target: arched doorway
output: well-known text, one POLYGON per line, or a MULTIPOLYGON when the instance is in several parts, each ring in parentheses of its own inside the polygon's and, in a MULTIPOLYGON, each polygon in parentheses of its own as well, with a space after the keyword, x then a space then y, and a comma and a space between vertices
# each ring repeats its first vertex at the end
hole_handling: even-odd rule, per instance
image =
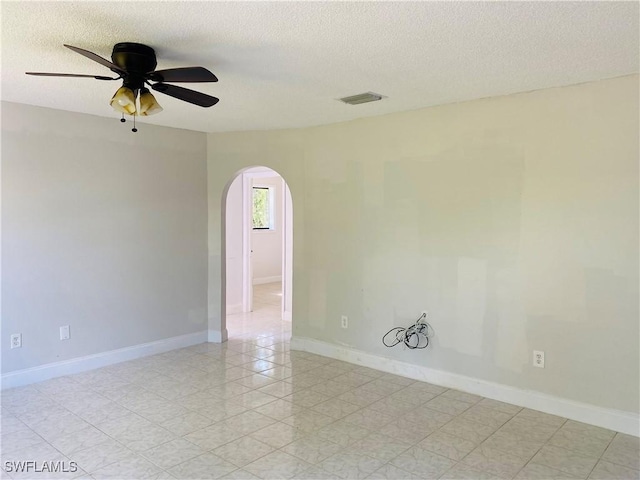
POLYGON ((291 193, 285 180, 275 171, 267 167, 252 167, 239 172, 229 183, 223 194, 222 243, 223 248, 221 294, 223 331, 227 331, 229 338, 251 336, 258 332, 265 336, 273 335, 289 338, 291 334, 292 308, 293 210, 291 193))

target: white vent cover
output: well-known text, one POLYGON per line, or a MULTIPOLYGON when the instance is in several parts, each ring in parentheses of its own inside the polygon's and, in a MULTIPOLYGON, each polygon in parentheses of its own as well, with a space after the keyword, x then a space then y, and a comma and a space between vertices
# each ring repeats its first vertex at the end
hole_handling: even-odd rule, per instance
POLYGON ((340 98, 339 100, 350 105, 354 105, 371 102, 380 100, 383 98, 387 98, 382 95, 376 93, 370 92, 359 94, 347 97, 340 98))

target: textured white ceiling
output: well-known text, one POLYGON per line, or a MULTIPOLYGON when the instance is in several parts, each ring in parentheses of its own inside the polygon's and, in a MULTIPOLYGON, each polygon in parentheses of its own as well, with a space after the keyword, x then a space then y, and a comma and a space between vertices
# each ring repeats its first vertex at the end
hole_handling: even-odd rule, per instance
POLYGON ((639 72, 639 2, 97 2, 2 2, 2 100, 118 118, 108 103, 118 84, 90 79, 33 77, 24 75, 25 71, 65 72, 107 75, 109 70, 61 46, 65 43, 84 48, 109 59, 113 44, 124 41, 146 43, 157 51, 158 69, 201 64, 215 73, 221 81, 213 84, 180 84, 221 98, 219 104, 206 110, 157 93, 156 97, 165 110, 143 122, 208 132, 303 127, 472 99, 590 81, 639 72), (350 107, 335 99, 367 91, 377 92, 389 98, 373 103, 350 107))

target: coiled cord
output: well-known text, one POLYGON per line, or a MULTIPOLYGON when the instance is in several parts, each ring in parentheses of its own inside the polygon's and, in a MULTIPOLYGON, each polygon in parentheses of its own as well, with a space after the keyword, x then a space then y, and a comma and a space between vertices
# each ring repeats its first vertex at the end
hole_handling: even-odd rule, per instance
POLYGON ((425 349, 429 344, 429 340, 434 332, 432 328, 426 321, 427 313, 425 312, 418 318, 414 324, 407 328, 399 327, 395 327, 390 330, 382 337, 382 341, 385 346, 390 348, 402 343, 409 349, 425 349))

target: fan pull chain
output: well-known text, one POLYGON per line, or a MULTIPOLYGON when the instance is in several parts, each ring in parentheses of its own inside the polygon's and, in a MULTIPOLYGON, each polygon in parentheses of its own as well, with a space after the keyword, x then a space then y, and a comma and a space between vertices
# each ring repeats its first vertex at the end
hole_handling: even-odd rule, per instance
POLYGON ((138 129, 136 127, 136 116, 134 113, 133 117, 134 127, 133 125, 132 132, 134 132, 134 133, 138 131, 138 129))
POLYGON ((124 117, 124 113, 122 113, 122 117, 120 121, 123 123, 127 121, 125 119, 124 117))

